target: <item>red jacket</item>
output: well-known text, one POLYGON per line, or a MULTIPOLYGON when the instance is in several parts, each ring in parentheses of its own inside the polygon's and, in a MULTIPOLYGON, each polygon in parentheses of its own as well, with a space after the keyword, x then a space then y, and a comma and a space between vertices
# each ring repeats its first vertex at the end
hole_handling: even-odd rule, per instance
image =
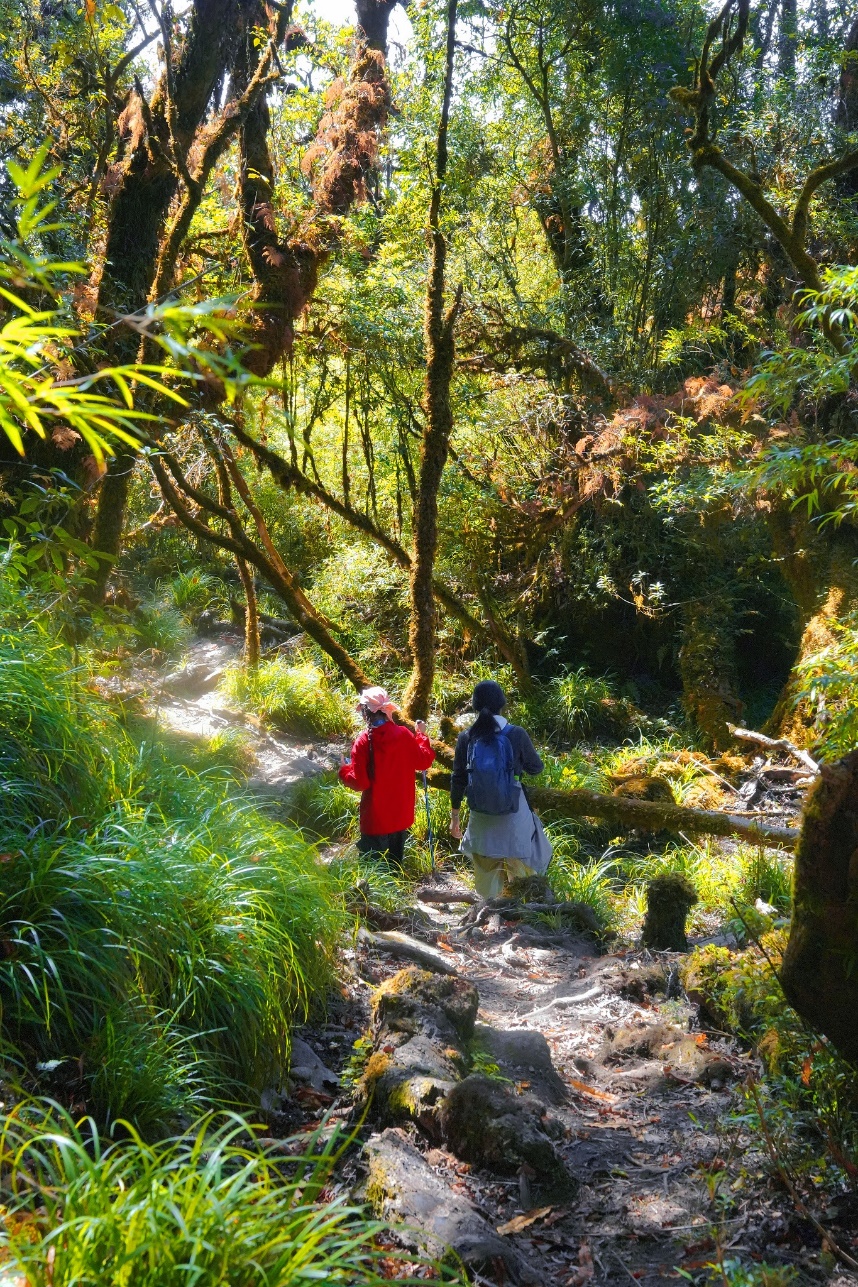
POLYGON ((370 780, 368 731, 361 732, 352 746, 351 763, 340 767, 339 774, 341 781, 350 788, 362 792, 360 807, 360 828, 363 835, 383 835, 411 828, 415 814, 415 772, 430 767, 435 757, 427 735, 413 733, 404 726, 385 721, 371 729, 375 776, 370 780))

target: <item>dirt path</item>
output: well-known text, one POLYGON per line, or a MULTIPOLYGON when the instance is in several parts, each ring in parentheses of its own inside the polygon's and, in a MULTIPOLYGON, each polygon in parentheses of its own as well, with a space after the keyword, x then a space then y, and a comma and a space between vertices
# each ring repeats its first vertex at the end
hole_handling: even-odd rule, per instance
MULTIPOLYGON (((793 1275, 770 1282, 855 1284, 858 1279, 819 1263, 819 1238, 769 1181, 762 1145, 740 1125, 738 1084, 755 1065, 730 1037, 699 1030, 695 1008, 682 999, 676 972, 680 957, 623 950, 603 955, 584 937, 499 922, 468 935, 461 931, 461 915, 418 901, 414 935, 438 946, 480 995, 479 1022, 507 1034, 499 1071, 518 1092, 540 1095, 544 1070, 516 1065, 515 1050, 528 1030, 544 1034, 565 1089, 565 1102, 548 1110, 564 1129, 558 1149, 581 1188, 568 1204, 545 1202, 526 1175, 511 1179, 472 1168, 407 1127, 407 1133, 452 1192, 463 1196, 513 1244, 537 1281, 549 1287, 579 1287, 583 1283, 745 1282, 730 1265, 761 1263, 785 1268, 793 1275), (549 1003, 572 995, 583 999, 562 1007, 549 1003)), ((372 988, 406 964, 385 953, 361 948, 352 957, 357 974, 353 1008, 346 1004, 331 1036, 312 1034, 330 1063, 348 1048, 372 988)), ((474 1281, 499 1285, 514 1280, 497 1264, 491 1276, 478 1275, 474 1281)), ((465 888, 454 879, 447 888, 465 888)))
MULTIPOLYGON (((676 1280, 732 1283, 730 1261, 792 1267, 792 1282, 858 1284, 858 1278, 821 1266, 818 1236, 769 1182, 761 1145, 737 1121, 738 1085, 754 1065, 729 1036, 701 1031, 695 1009, 684 1000, 678 982, 679 957, 623 950, 602 954, 590 938, 544 927, 503 922, 497 914, 479 929, 463 929, 463 916, 452 908, 421 902, 417 891, 411 932, 441 950, 460 976, 480 992, 479 1022, 506 1036, 493 1072, 517 1093, 541 1096, 546 1070, 516 1062, 527 1032, 543 1033, 563 1086, 562 1097, 548 1096, 551 1116, 560 1124, 559 1153, 580 1185, 574 1200, 558 1204, 546 1200, 525 1172, 511 1178, 475 1169, 408 1128, 408 1133, 449 1192, 468 1199, 489 1224, 511 1242, 536 1281, 551 1287, 676 1280)), ((225 702, 216 689, 224 668, 240 651, 239 639, 196 643, 181 667, 156 677, 141 671, 137 681, 148 708, 164 726, 182 735, 208 737, 228 727, 241 730, 256 759, 247 785, 269 800, 299 778, 332 768, 338 748, 277 736, 225 702)), ((311 1130, 325 1115, 348 1120, 352 1100, 337 1091, 336 1080, 367 1024, 372 990, 406 962, 362 945, 344 954, 344 987, 325 1024, 304 1031, 303 1062, 318 1058, 315 1068, 294 1074, 285 1094, 265 1106, 277 1134, 311 1130)), ((474 1281, 501 1285, 511 1280, 500 1264, 474 1281)), ((462 891, 466 886, 452 874, 433 888, 462 891)), ((353 1185, 354 1163, 343 1174, 342 1188, 353 1185)))

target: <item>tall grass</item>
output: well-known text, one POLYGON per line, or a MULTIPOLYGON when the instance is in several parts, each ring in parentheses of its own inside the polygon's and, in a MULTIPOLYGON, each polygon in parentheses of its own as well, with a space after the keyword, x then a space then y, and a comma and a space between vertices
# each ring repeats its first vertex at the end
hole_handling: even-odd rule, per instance
POLYGON ((16 825, 30 826, 75 816, 86 821, 98 816, 117 794, 119 781, 133 757, 133 747, 106 705, 89 689, 87 672, 68 647, 51 641, 43 630, 34 626, 18 631, 0 618, 0 829, 16 825))
POLYGON ((350 704, 340 692, 331 686, 324 672, 310 661, 291 664, 281 656, 262 662, 254 672, 242 667, 231 668, 223 679, 223 689, 229 697, 263 717, 285 732, 301 737, 341 737, 353 732, 354 718, 350 704))
MULTIPOLYGON (((23 1274, 31 1287, 215 1287, 235 1283, 247 1287, 297 1287, 310 1282, 375 1287, 395 1276, 406 1283, 426 1280, 409 1276, 404 1256, 378 1245, 384 1227, 344 1199, 325 1192, 343 1142, 336 1134, 323 1146, 319 1137, 299 1141, 295 1155, 255 1142, 247 1123, 237 1117, 205 1118, 186 1134, 151 1145, 132 1132, 115 1142, 101 1136, 91 1120, 77 1126, 67 1113, 24 1106, 7 1117, 0 1144, 5 1182, 5 1215, 0 1247, 8 1258, 3 1268, 12 1275, 23 1274)), ((456 1273, 427 1265, 425 1272, 448 1283, 463 1282, 456 1273)))
POLYGON ((58 1059, 78 1061, 84 1072, 87 1101, 100 1118, 129 1116, 148 1131, 171 1106, 190 1108, 201 1095, 225 1102, 250 1103, 252 1092, 287 1062, 289 1021, 306 1015, 310 1001, 330 980, 332 948, 344 921, 337 884, 295 834, 229 798, 218 801, 200 788, 186 818, 168 817, 154 806, 117 805, 93 832, 83 837, 17 836, 8 838, 0 916, 5 953, 0 964, 0 995, 5 1030, 32 1063, 58 1059))
POLYGON ((150 1134, 211 1102, 251 1105, 265 1079, 276 1076, 288 1059, 289 1023, 303 1016, 331 979, 333 947, 345 922, 340 886, 295 832, 258 813, 223 772, 196 776, 170 760, 156 745, 137 743, 90 685, 83 665, 36 617, 13 628, 11 607, 0 595, 0 1012, 5 1040, 12 1042, 29 1073, 48 1063, 67 1100, 81 1101, 103 1121, 127 1116, 150 1134))

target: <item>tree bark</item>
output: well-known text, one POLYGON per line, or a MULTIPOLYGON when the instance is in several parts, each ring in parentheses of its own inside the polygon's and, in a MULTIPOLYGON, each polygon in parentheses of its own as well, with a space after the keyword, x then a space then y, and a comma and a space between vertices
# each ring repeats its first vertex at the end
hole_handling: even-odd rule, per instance
POLYGON ((798 15, 797 0, 781 0, 780 25, 778 48, 778 69, 779 75, 794 82, 796 70, 796 62, 798 39, 798 15))
POLYGON ((712 594, 688 602, 683 611, 682 642, 679 654, 679 667, 683 689, 683 704, 687 714, 705 738, 709 747, 719 751, 726 749, 734 742, 727 725, 741 721, 743 706, 736 693, 736 664, 732 606, 712 594))
POLYGON ((796 855, 793 916, 780 976, 786 998, 811 1027, 827 1036, 846 1059, 858 1064, 858 971, 855 967, 858 956, 858 750, 837 762, 821 766, 821 775, 808 800, 796 855))
POLYGON ((245 663, 248 669, 253 670, 258 668, 260 657, 260 636, 257 598, 252 574, 245 559, 237 557, 236 564, 245 594, 245 663))
POLYGON ((445 308, 446 238, 441 226, 441 199, 448 161, 448 126, 451 101, 457 8, 457 0, 448 0, 445 70, 429 216, 431 247, 425 311, 426 368, 424 406, 426 421, 423 437, 417 496, 413 517, 413 548, 410 573, 411 618, 408 638, 412 657, 412 673, 402 702, 410 719, 427 719, 435 668, 436 626, 434 568, 438 539, 438 495, 447 458, 453 421, 450 393, 454 366, 454 328, 461 297, 460 290, 449 308, 445 308))
MULTIPOLYGON (((838 91, 838 99, 835 119, 838 127, 845 135, 858 129, 858 18, 856 18, 849 29, 845 42, 838 91)), ((858 196, 858 168, 845 174, 839 179, 839 188, 842 195, 849 200, 858 196)))
MULTIPOLYGON (((163 24, 165 65, 150 103, 146 101, 139 84, 131 94, 119 122, 120 152, 107 173, 115 190, 108 212, 107 240, 98 291, 98 311, 102 316, 134 311, 146 304, 156 277, 168 216, 184 180, 188 208, 184 231, 201 197, 204 178, 192 180, 187 167, 188 157, 202 127, 216 86, 222 81, 233 58, 234 46, 258 0, 194 0, 181 49, 173 51, 169 25, 163 24)), ((100 603, 120 548, 135 455, 125 448, 110 460, 100 490, 91 544, 103 556, 87 594, 91 602, 100 603)), ((135 360, 140 339, 133 329, 118 327, 111 334, 111 342, 120 360, 135 360)), ((292 3, 286 4, 279 20, 284 28, 292 3)), ((180 243, 175 244, 169 271, 171 275, 180 243)))

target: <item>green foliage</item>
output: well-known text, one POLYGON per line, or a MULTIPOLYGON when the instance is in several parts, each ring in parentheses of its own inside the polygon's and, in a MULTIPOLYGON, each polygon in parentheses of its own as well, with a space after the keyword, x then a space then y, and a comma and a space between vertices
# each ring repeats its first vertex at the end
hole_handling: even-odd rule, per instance
POLYGON ((67 359, 63 351, 78 332, 68 323, 59 307, 35 308, 24 298, 29 292, 45 292, 50 300, 68 273, 84 273, 82 265, 28 253, 27 243, 57 231, 60 225, 48 221, 58 202, 42 196, 62 171, 44 168, 49 145, 40 147, 26 168, 9 161, 7 167, 17 190, 17 238, 0 240, 0 295, 9 316, 0 329, 0 426, 19 455, 24 455, 24 432, 31 430, 44 440, 53 425, 84 440, 99 461, 112 450, 110 438, 136 445, 140 424, 156 417, 133 407, 132 382, 147 386, 173 402, 185 406, 184 399, 163 383, 164 368, 150 363, 108 367, 80 377, 62 369, 67 359), (96 387, 107 382, 117 393, 98 393, 96 387))
POLYGON ((10 619, 15 599, 0 592, 0 760, 3 781, 0 793, 0 824, 5 828, 35 826, 75 816, 91 824, 120 793, 123 776, 128 774, 136 752, 106 704, 91 690, 89 673, 68 647, 51 639, 46 621, 36 619, 15 630, 10 619))
POLYGON ((804 1176, 816 1188, 842 1193, 845 1182, 850 1185, 858 1167, 858 1091, 853 1068, 838 1056, 835 1050, 808 1027, 786 1003, 777 976, 788 937, 785 929, 764 931, 758 943, 736 954, 717 945, 696 949, 682 965, 682 982, 691 999, 701 1004, 706 1021, 722 1030, 733 1030, 755 1047, 767 1070, 766 1080, 744 1091, 744 1104, 734 1119, 757 1136, 763 1132, 760 1111, 765 1115, 765 1130, 782 1162, 796 1176, 804 1176))
POLYGON ((161 654, 169 655, 177 653, 188 645, 192 636, 186 617, 183 613, 164 602, 155 600, 141 604, 134 612, 131 627, 132 632, 141 651, 151 651, 161 654))
POLYGON ((284 815, 292 823, 313 838, 330 839, 356 839, 358 832, 358 811, 360 796, 341 783, 337 775, 333 773, 324 773, 300 779, 289 788, 284 800, 284 815))
POLYGON ((229 697, 247 707, 285 732, 299 736, 341 737, 354 731, 355 718, 349 703, 339 690, 332 687, 324 672, 309 660, 292 664, 282 657, 261 661, 257 669, 253 671, 237 666, 230 669, 222 683, 223 689, 229 697))
POLYGON ((574 837, 563 837, 555 826, 548 830, 555 849, 548 875, 551 886, 558 899, 582 902, 592 908, 604 930, 612 928, 616 921, 615 897, 617 889, 616 866, 613 861, 592 859, 583 862, 577 857, 574 837))
POLYGON ((200 1095, 242 1103, 286 1062, 290 1018, 303 1016, 330 979, 332 946, 345 923, 336 884, 295 835, 241 804, 185 779, 185 816, 122 801, 80 839, 5 833, 9 852, 4 868, 2 931, 9 948, 0 966, 0 990, 6 1031, 29 1062, 82 1058, 87 1101, 100 1118, 130 1117, 148 1131, 178 1096, 185 1112, 200 1095))
MULTIPOLYGON (((318 1281, 350 1287, 378 1287, 388 1279, 391 1264, 406 1258, 376 1245, 384 1227, 341 1199, 324 1194, 344 1141, 336 1131, 327 1139, 302 1136, 296 1153, 256 1142, 251 1127, 238 1116, 205 1117, 184 1135, 147 1145, 133 1130, 117 1141, 103 1138, 91 1120, 78 1124, 59 1109, 22 1105, 7 1118, 0 1141, 5 1193, 4 1231, 0 1240, 8 1271, 23 1274, 34 1287, 212 1287, 239 1281, 251 1287, 291 1287, 318 1281)), ((459 1281, 455 1274, 435 1269, 445 1282, 459 1281)))

